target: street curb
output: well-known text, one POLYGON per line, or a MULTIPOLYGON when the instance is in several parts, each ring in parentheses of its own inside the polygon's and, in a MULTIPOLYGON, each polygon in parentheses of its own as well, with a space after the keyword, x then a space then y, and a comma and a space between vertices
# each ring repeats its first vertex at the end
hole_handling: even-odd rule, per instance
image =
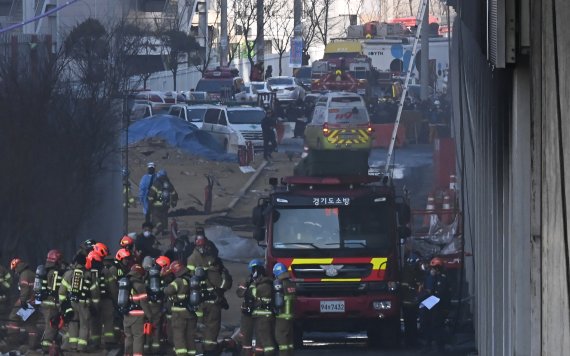
POLYGON ((238 193, 238 196, 233 199, 229 204, 226 211, 220 214, 220 216, 227 216, 229 213, 238 202, 247 192, 247 191, 255 181, 261 173, 266 166, 267 166, 268 162, 264 160, 256 170, 255 172, 246 183, 240 190, 238 193))

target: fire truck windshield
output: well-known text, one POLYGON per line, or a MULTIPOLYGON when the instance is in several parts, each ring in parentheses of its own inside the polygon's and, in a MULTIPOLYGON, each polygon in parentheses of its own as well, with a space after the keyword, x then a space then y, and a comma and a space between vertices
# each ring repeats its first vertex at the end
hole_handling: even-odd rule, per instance
POLYGON ((206 79, 202 78, 204 79, 200 79, 196 87, 196 91, 201 91, 211 93, 219 93, 224 90, 233 91, 233 78, 225 79, 206 79))
POLYGON ((388 252, 393 246, 393 220, 392 211, 387 204, 379 204, 372 207, 368 205, 357 205, 333 207, 327 207, 279 208, 275 210, 273 221, 273 235, 272 247, 275 252, 294 250, 309 250, 312 254, 317 250, 322 250, 341 255, 352 256, 368 253, 372 250, 376 253, 388 252))

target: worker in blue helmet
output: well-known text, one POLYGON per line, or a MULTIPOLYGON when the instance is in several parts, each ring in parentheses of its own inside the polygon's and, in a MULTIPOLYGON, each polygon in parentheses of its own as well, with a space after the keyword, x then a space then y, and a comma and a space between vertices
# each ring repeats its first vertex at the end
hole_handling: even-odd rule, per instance
POLYGON ((274 289, 275 319, 275 339, 277 343, 279 351, 279 355, 293 355, 294 351, 294 335, 293 331, 294 323, 294 304, 296 288, 294 283, 290 280, 290 276, 287 267, 282 263, 276 263, 273 268, 273 274, 275 278, 273 283, 274 289))
POLYGON ((178 195, 172 183, 169 179, 165 170, 160 170, 157 174, 152 185, 149 190, 148 195, 149 208, 151 212, 151 223, 154 225, 156 234, 159 235, 168 231, 168 212, 170 208, 176 208, 178 200, 178 195))
POLYGON ((274 337, 273 332, 274 319, 273 284, 273 279, 267 275, 264 265, 261 260, 256 259, 249 263, 248 268, 251 274, 251 278, 253 301, 253 305, 252 316, 255 334, 256 344, 254 354, 275 355, 274 337))
POLYGON ((249 262, 248 267, 249 275, 246 280, 239 284, 236 293, 239 298, 244 298, 241 307, 241 313, 239 337, 238 340, 241 346, 241 355, 251 355, 253 350, 252 345, 254 323, 252 315, 254 308, 255 285, 254 283, 254 272, 257 272, 257 267, 264 267, 264 262, 259 259, 255 259, 249 262))

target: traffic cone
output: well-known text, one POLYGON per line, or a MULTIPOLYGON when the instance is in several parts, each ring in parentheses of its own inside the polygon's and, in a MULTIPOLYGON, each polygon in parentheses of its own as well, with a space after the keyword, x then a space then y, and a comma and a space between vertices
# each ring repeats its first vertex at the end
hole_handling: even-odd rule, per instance
POLYGON ((433 192, 429 192, 427 197, 426 214, 424 215, 424 219, 423 223, 424 227, 428 227, 428 228, 432 225, 433 215, 435 215, 435 196, 433 192))
POLYGON ((453 221, 453 213, 454 207, 451 200, 449 192, 445 192, 444 194, 442 206, 441 220, 443 224, 448 225, 452 223, 453 221))

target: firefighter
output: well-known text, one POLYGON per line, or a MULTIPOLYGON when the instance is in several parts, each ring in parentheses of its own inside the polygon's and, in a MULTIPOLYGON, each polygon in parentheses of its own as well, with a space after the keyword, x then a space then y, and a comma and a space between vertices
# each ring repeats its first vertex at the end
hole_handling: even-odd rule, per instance
POLYGON ((157 174, 154 182, 150 188, 148 195, 149 207, 151 211, 151 221, 155 227, 157 235, 162 234, 168 230, 168 212, 171 207, 176 208, 178 200, 178 195, 173 185, 169 179, 165 170, 160 170, 157 174))
MULTIPOLYGON (((103 340, 106 350, 110 349, 117 345, 118 338, 122 331, 122 321, 117 311, 118 285, 118 281, 114 264, 115 258, 111 255, 107 255, 103 260, 103 264, 102 273, 106 278, 107 283, 106 284, 108 295, 106 299, 110 300, 112 304, 111 309, 102 311, 104 320, 109 320, 109 313, 112 318, 112 324, 109 326, 103 324, 103 340), (110 326, 111 330, 108 330, 110 326)), ((107 300, 106 305, 110 304, 107 300)), ((104 306, 105 302, 103 302, 104 306)))
POLYGON ((290 279, 288 271, 285 265, 281 263, 276 263, 273 268, 273 274, 275 278, 274 283, 275 328, 275 339, 277 343, 279 351, 279 355, 293 355, 294 351, 294 338, 293 327, 294 309, 293 311, 296 288, 294 283, 290 279))
POLYGON ((38 313, 34 312, 25 320, 17 314, 20 309, 28 310, 33 307, 34 301, 34 292, 33 287, 35 278, 35 274, 29 267, 27 263, 18 258, 14 258, 10 264, 10 268, 18 278, 19 299, 16 302, 9 316, 8 333, 9 340, 14 342, 18 345, 23 344, 20 340, 23 335, 21 333, 21 325, 25 331, 27 340, 27 345, 32 349, 37 348, 39 336, 38 331, 36 326, 38 317, 38 313))
POLYGON ((423 293, 424 297, 435 296, 439 298, 439 302, 430 309, 424 308, 420 308, 420 323, 426 343, 424 352, 430 352, 432 347, 432 342, 436 341, 437 350, 440 352, 444 350, 444 334, 445 318, 450 302, 450 293, 449 284, 444 269, 444 264, 442 259, 438 257, 434 257, 430 262, 430 266, 429 273, 426 278, 424 284, 424 289, 423 293))
POLYGON ((198 229, 195 241, 195 248, 187 262, 187 268, 200 278, 203 272, 204 277, 200 281, 202 292, 202 302, 199 309, 196 313, 198 317, 202 319, 205 326, 203 334, 204 355, 215 354, 218 347, 217 340, 221 325, 221 308, 227 309, 227 301, 223 295, 225 291, 231 287, 231 277, 217 256, 217 249, 213 243, 206 238, 203 229, 198 229))
POLYGON ((141 205, 143 209, 143 213, 145 218, 145 222, 151 222, 151 212, 150 212, 148 196, 151 187, 156 177, 155 169, 155 164, 152 162, 147 162, 147 173, 141 179, 139 185, 139 198, 141 205))
MULTIPOLYGON (((141 260, 141 259, 136 248, 135 247, 135 239, 129 235, 125 235, 121 238, 120 243, 120 247, 125 249, 129 251, 130 253, 134 255, 134 258, 137 262, 141 260)), ((136 239, 136 234, 133 233, 133 235, 136 239)))
POLYGON ((97 307, 100 301, 99 288, 97 281, 93 280, 91 274, 87 270, 84 264, 76 261, 64 275, 58 292, 60 304, 60 309, 64 316, 69 322, 68 332, 62 348, 64 350, 71 351, 76 350, 80 352, 87 351, 91 314, 90 307, 97 307))
MULTIPOLYGON (((61 285, 62 279, 65 272, 65 265, 61 251, 54 249, 48 252, 45 265, 46 277, 42 281, 45 286, 40 293, 36 293, 36 300, 41 301, 41 311, 44 317, 45 328, 41 343, 42 349, 47 352, 55 341, 58 331, 58 325, 57 320, 59 316, 59 305, 58 292, 61 285), (56 322, 51 321, 56 320, 56 322)), ((37 278, 40 273, 36 273, 37 278)))
POLYGON ((238 297, 244 299, 241 306, 241 313, 239 337, 241 346, 241 356, 248 356, 252 354, 253 322, 252 314, 254 307, 254 302, 253 291, 254 287, 253 278, 253 267, 257 265, 263 265, 262 260, 253 260, 248 264, 249 276, 243 283, 239 284, 236 293, 238 297))
POLYGON ((94 247, 94 249, 87 257, 88 262, 86 267, 91 271, 93 281, 97 281, 100 295, 100 304, 91 308, 92 315, 91 322, 91 330, 90 341, 97 349, 101 344, 101 340, 107 350, 114 342, 114 300, 112 291, 116 286, 116 279, 109 268, 105 268, 103 262, 109 252, 107 246, 101 243, 97 243, 94 247))
POLYGON ((191 291, 190 286, 191 273, 181 262, 173 261, 169 268, 170 273, 172 273, 175 279, 164 289, 164 293, 171 301, 171 309, 172 339, 174 346, 175 355, 196 355, 196 347, 195 340, 197 328, 197 316, 193 309, 189 304, 191 291))
POLYGON ((134 262, 134 257, 132 253, 128 250, 124 248, 118 250, 115 256, 115 260, 113 266, 109 268, 111 272, 117 281, 124 276, 129 272, 131 267, 134 262))
POLYGON ((418 339, 417 321, 418 317, 418 291, 422 281, 422 272, 419 265, 419 260, 415 255, 411 254, 406 260, 406 262, 402 271, 402 281, 400 290, 402 303, 402 308, 404 323, 404 336, 406 345, 410 347, 417 347, 418 339))
POLYGON ((12 276, 7 268, 1 265, 0 266, 0 317, 5 318, 6 314, 10 311, 8 296, 12 283, 12 276))
POLYGON ((145 316, 151 313, 148 302, 148 297, 144 281, 145 271, 140 264, 134 264, 127 275, 119 282, 119 291, 118 304, 124 314, 123 326, 125 337, 125 355, 142 356, 144 348, 144 338, 145 316))
POLYGON ((273 355, 275 351, 273 339, 273 324, 274 320, 272 311, 273 307, 273 283, 272 279, 266 276, 266 272, 264 266, 258 263, 258 260, 253 260, 250 264, 252 271, 252 275, 254 286, 253 292, 254 302, 254 309, 252 313, 254 324, 256 343, 255 352, 267 355, 273 355))
MULTIPOLYGON (((163 288, 161 274, 162 267, 155 262, 156 261, 149 256, 148 255, 143 263, 143 267, 147 272, 147 277, 145 281, 149 297, 149 302, 150 314, 148 315, 149 323, 145 331, 145 352, 155 354, 160 353, 160 330, 162 317, 163 299, 163 288)), ((166 262, 161 259, 161 263, 166 262)))

